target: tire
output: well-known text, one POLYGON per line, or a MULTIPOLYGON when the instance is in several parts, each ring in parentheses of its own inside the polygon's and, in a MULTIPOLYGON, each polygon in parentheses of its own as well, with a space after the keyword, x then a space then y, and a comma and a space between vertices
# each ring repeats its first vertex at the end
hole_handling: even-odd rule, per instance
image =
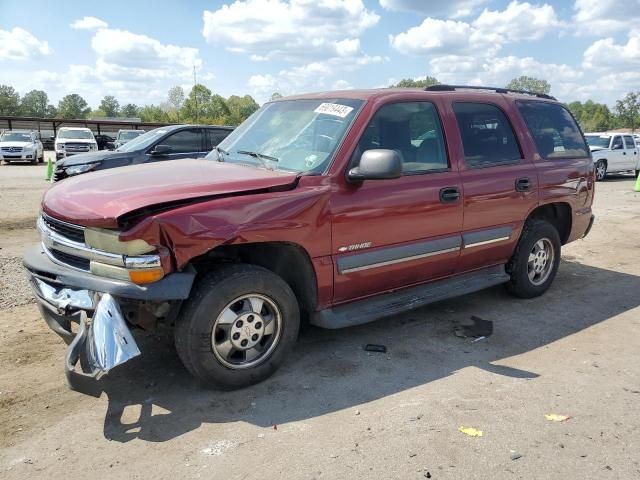
POLYGON ((244 264, 224 265, 199 279, 192 290, 190 298, 184 303, 175 324, 174 337, 177 352, 187 370, 206 386, 223 389, 233 389, 245 387, 263 381, 274 373, 285 360, 297 340, 300 324, 300 315, 297 300, 289 285, 280 277, 272 272, 259 266, 244 264), (259 349, 263 350, 254 360, 246 360, 259 349), (263 301, 261 311, 256 313, 255 302, 263 301), (272 327, 272 335, 267 334, 268 325, 272 327), (240 343, 249 342, 243 347, 240 343), (259 334, 260 340, 254 340, 259 334))
POLYGON ((636 169, 634 172, 635 178, 638 178, 640 175, 640 169, 636 169))
POLYGON ((44 162, 44 157, 45 157, 44 153, 44 149, 41 155, 38 159, 39 164, 44 162))
POLYGON ((602 181, 605 179, 607 171, 607 165, 606 161, 602 160, 598 160, 596 163, 595 167, 596 177, 596 181, 602 181))
POLYGON ((508 292, 514 296, 521 298, 532 298, 542 295, 551 285, 556 275, 560 261, 561 249, 561 243, 559 235, 555 227, 544 220, 531 219, 526 222, 516 249, 507 267, 507 271, 511 277, 510 281, 505 284, 508 292), (538 254, 542 245, 545 251, 549 248, 550 252, 546 252, 546 262, 543 267, 544 255, 538 254), (538 272, 541 267, 543 271, 538 272))

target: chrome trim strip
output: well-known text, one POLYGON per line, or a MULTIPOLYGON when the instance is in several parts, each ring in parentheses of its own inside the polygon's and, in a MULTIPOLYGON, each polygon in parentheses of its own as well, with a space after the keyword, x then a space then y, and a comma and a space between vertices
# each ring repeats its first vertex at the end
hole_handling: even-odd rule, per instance
POLYGON ((506 236, 498 238, 477 242, 473 243, 464 245, 464 249, 480 246, 494 243, 503 241, 511 239, 510 238, 510 236, 506 236))
MULTIPOLYGON (((89 247, 84 244, 66 238, 48 228, 41 216, 37 222, 37 228, 41 234, 42 243, 45 250, 55 250, 96 262, 114 266, 135 269, 157 268, 161 266, 160 257, 156 255, 128 256, 107 252, 89 247)), ((87 270, 78 269, 69 265, 52 258, 52 260, 59 264, 82 271, 87 270)))
POLYGON ((85 231, 86 227, 79 225, 69 223, 52 217, 43 212, 41 212, 41 216, 44 217, 53 223, 57 222, 74 229, 85 231))
POLYGON ((44 243, 45 242, 41 242, 42 246, 42 249, 47 256, 50 260, 58 265, 80 272, 86 273, 90 272, 88 270, 82 269, 69 264, 64 263, 55 258, 44 243))
POLYGON ((345 274, 355 272, 381 267, 409 261, 425 258, 441 254, 449 253, 461 250, 459 247, 454 247, 446 249, 420 254, 382 262, 375 263, 358 267, 355 267, 339 271, 341 274, 345 274))

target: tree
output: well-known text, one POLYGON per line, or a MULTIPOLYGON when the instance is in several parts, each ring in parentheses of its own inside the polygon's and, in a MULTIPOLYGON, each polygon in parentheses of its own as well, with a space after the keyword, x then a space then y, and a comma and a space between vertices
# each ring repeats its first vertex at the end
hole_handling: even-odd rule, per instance
POLYGON ((583 104, 578 101, 572 102, 567 106, 577 120, 584 131, 591 132, 608 130, 613 127, 613 117, 607 105, 596 103, 591 100, 589 100, 583 104))
POLYGON ((227 122, 231 114, 230 110, 223 96, 217 94, 213 94, 207 106, 206 111, 206 115, 209 120, 213 123, 219 124, 223 124, 227 122))
POLYGON ((123 106, 120 111, 120 115, 123 117, 128 118, 134 118, 138 117, 140 108, 136 105, 130 103, 123 106))
POLYGON ((167 113, 160 107, 156 105, 146 105, 139 110, 138 114, 140 118, 143 122, 165 122, 169 121, 167 113))
POLYGON ((440 83, 435 77, 427 76, 423 79, 413 79, 409 78, 403 79, 396 84, 390 86, 397 88, 425 88, 429 86, 435 85, 440 83))
POLYGON ((270 100, 271 101, 273 101, 278 99, 283 98, 283 94, 282 96, 279 92, 275 92, 271 95, 270 100))
POLYGON ((46 117, 50 107, 53 108, 48 102, 48 95, 43 90, 32 90, 22 97, 20 110, 22 115, 36 117, 46 117))
POLYGON ((517 90, 523 90, 536 93, 549 94, 551 89, 551 85, 545 80, 527 76, 520 76, 520 77, 512 79, 506 86, 505 88, 517 90))
POLYGON ((88 106, 86 101, 78 94, 65 95, 59 102, 58 107, 58 117, 63 118, 71 119, 74 118, 85 118, 91 110, 88 106))
POLYGON ((196 84, 191 90, 188 97, 184 102, 182 109, 183 119, 197 123, 202 115, 203 106, 209 103, 211 99, 211 91, 205 86, 201 84, 196 84))
POLYGON ((106 117, 117 117, 119 114, 120 105, 118 101, 115 97, 111 95, 106 95, 102 100, 100 104, 99 109, 103 111, 106 117))
POLYGON ((168 92, 168 102, 172 105, 175 110, 177 118, 176 121, 179 122, 179 112, 182 107, 185 100, 185 94, 183 89, 179 86, 173 86, 168 92))
POLYGON ((13 87, 6 85, 0 85, 0 114, 9 116, 20 115, 20 97, 13 87))
POLYGON ((249 95, 241 97, 233 95, 227 99, 226 104, 230 112, 228 123, 233 125, 237 125, 241 123, 253 113, 260 108, 256 101, 249 95))
POLYGON ((621 100, 617 100, 616 103, 615 110, 620 121, 624 127, 629 128, 634 132, 637 125, 638 125, 640 112, 640 92, 630 92, 621 100))

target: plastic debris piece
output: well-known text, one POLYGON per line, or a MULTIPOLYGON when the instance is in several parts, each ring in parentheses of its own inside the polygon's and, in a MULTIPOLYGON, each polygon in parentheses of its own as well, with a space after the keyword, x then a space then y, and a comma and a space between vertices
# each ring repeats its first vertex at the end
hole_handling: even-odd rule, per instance
POLYGON ((371 344, 367 344, 364 349, 365 351, 382 353, 386 353, 388 348, 384 345, 371 344))
POLYGON ((476 429, 472 427, 467 427, 461 426, 457 429, 461 432, 469 436, 474 437, 482 437, 484 433, 480 430, 476 429))
POLYGON ((510 455, 511 460, 513 460, 514 461, 519 459, 522 458, 523 455, 515 451, 511 450, 510 455))
POLYGON ((566 415, 562 415, 551 413, 553 414, 545 414, 545 418, 549 421, 556 422, 562 422, 566 421, 572 417, 566 415))

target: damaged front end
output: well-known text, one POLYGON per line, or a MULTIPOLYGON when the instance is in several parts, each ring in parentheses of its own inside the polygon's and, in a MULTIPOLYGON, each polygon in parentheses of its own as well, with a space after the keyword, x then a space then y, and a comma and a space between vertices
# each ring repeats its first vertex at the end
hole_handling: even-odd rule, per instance
POLYGON ((33 276, 32 285, 36 294, 39 298, 43 315, 51 328, 69 343, 65 361, 65 372, 67 383, 71 389, 99 397, 102 391, 98 382, 100 378, 114 368, 139 355, 140 351, 124 319, 118 303, 110 294, 100 294, 89 290, 66 288, 57 288, 33 276), (71 330, 71 319, 80 323, 76 334, 71 330))

